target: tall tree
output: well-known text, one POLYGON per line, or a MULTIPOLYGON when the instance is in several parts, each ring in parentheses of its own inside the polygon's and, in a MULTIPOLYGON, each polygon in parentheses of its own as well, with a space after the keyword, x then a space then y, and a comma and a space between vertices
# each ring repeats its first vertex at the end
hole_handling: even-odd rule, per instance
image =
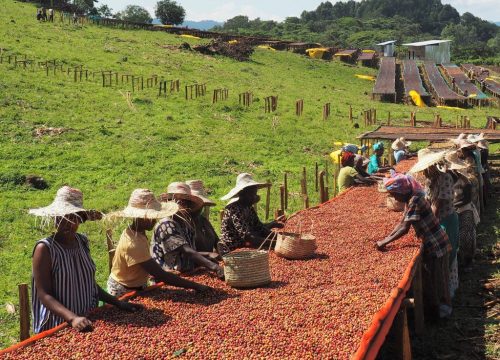
POLYGON ((149 12, 144 8, 140 6, 136 5, 128 5, 124 10, 116 14, 117 18, 122 20, 139 23, 151 23, 153 20, 149 12))
POLYGON ((180 24, 184 21, 185 15, 185 9, 174 1, 170 0, 162 0, 157 2, 156 7, 155 14, 160 20, 164 24, 169 24, 176 25, 180 24))

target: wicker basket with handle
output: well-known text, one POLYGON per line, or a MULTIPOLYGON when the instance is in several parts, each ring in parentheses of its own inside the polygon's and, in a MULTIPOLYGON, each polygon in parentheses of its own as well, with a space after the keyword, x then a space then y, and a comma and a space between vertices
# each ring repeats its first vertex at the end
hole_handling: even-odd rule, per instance
POLYGON ((303 234, 291 233, 283 232, 278 234, 275 250, 276 254, 281 257, 294 260, 305 259, 309 258, 313 256, 317 247, 316 244, 316 240, 314 236, 310 234, 303 234))
POLYGON ((237 288, 253 288, 263 286, 269 284, 271 281, 269 262, 269 255, 267 251, 261 250, 245 250, 241 251, 233 252, 223 256, 225 281, 229 286, 237 288))

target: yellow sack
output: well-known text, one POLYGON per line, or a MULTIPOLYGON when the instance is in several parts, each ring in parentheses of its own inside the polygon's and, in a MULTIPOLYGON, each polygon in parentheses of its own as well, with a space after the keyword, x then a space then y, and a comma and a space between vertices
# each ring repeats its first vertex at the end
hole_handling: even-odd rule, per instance
POLYGON ((465 110, 465 109, 457 107, 454 107, 444 106, 439 105, 435 107, 439 108, 453 110, 465 110))
POLYGON ((362 79, 371 81, 375 81, 375 77, 374 76, 366 75, 355 74, 356 77, 362 79))
POLYGON ((333 163, 338 164, 339 164, 339 158, 341 155, 342 150, 337 150, 330 153, 330 157, 331 157, 333 163))
POLYGON ((325 48, 312 48, 306 50, 306 54, 311 58, 320 59, 323 57, 324 53, 329 51, 329 49, 325 48))
POLYGON ((412 89, 409 93, 410 96, 415 105, 419 107, 426 107, 425 103, 423 101, 420 95, 417 91, 413 90, 412 89))
POLYGON ((261 45, 257 46, 257 48, 269 50, 274 51, 275 51, 277 50, 271 47, 272 46, 264 45, 261 45))
POLYGON ((180 37, 192 39, 201 39, 201 38, 196 36, 185 34, 181 35, 180 36, 180 37))
POLYGON ((373 50, 366 49, 368 50, 362 50, 363 53, 375 53, 375 51, 373 50))
POLYGON ((231 40, 227 42, 230 44, 237 44, 238 42, 238 40, 231 40))

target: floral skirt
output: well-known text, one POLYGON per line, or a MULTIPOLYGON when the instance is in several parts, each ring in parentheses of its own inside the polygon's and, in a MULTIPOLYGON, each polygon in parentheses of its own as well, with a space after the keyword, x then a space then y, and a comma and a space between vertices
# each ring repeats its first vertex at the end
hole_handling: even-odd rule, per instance
POLYGON ((114 279, 110 276, 108 277, 107 286, 107 291, 109 294, 119 298, 120 297, 127 293, 134 291, 141 290, 145 289, 147 287, 147 283, 142 286, 133 288, 127 287, 121 284, 114 279))

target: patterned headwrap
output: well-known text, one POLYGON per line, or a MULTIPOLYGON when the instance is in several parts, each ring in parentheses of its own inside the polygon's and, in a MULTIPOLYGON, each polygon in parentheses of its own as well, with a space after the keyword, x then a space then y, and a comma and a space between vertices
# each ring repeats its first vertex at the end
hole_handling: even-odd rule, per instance
POLYGON ((391 177, 387 179, 384 179, 384 184, 386 188, 389 193, 395 193, 405 195, 415 195, 424 193, 422 186, 410 175, 401 174, 399 173, 391 172, 391 177))
POLYGON ((350 152, 354 154, 357 154, 359 150, 358 146, 357 146, 353 144, 348 144, 342 147, 342 149, 343 152, 350 152))
POLYGON ((355 156, 353 153, 349 152, 344 152, 342 153, 341 164, 342 166, 346 166, 349 162, 354 160, 355 156))
POLYGON ((384 144, 382 142, 378 142, 373 145, 373 150, 375 151, 379 150, 384 149, 384 144))

